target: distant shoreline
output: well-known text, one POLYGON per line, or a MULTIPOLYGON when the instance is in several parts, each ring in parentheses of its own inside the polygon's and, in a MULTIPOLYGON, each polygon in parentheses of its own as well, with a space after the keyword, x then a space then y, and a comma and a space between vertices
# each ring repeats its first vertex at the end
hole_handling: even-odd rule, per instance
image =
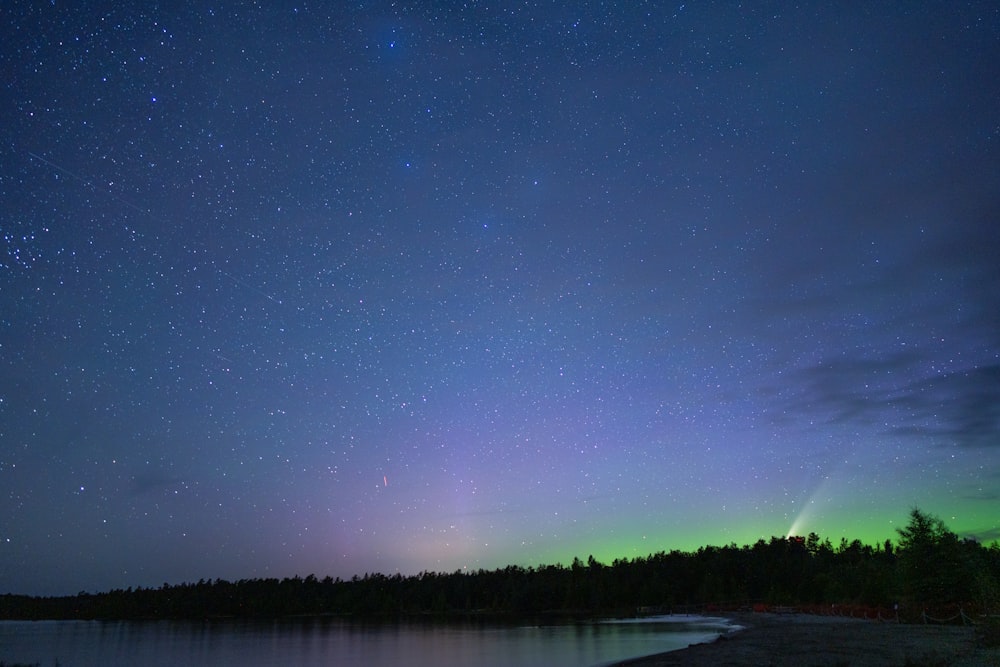
POLYGON ((918 664, 945 664, 961 667, 992 665, 1000 667, 1000 648, 983 648, 977 645, 975 629, 971 627, 885 623, 867 620, 798 614, 747 613, 726 613, 724 617, 742 628, 722 635, 715 641, 664 653, 630 659, 617 663, 612 667, 653 667, 737 665, 850 665, 854 667, 918 664))

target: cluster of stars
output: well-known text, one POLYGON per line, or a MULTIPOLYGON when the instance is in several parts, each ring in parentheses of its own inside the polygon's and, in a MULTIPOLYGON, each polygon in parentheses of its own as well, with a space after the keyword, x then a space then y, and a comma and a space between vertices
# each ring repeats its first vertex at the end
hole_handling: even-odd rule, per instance
POLYGON ((895 9, 792 8, 776 14, 725 6, 442 6, 147 10, 127 3, 106 14, 50 5, 12 9, 2 64, 11 81, 0 95, 10 113, 0 177, 0 237, 0 516, 0 592, 69 592, 214 577, 442 570, 629 556, 803 531, 879 541, 914 503, 955 518, 952 528, 988 541, 1000 535, 986 508, 997 455, 1000 351, 993 215, 997 155, 989 136, 996 26, 966 7, 928 19, 895 9), (904 34, 942 47, 902 60, 904 34))

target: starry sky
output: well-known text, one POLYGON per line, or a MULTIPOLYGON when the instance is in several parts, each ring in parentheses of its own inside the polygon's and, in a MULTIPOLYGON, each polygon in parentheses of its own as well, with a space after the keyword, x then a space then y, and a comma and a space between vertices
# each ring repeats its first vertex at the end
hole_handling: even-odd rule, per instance
POLYGON ((545 2, 501 0, 497 2, 7 3, 0 11, 0 233, 0 592, 59 594, 220 578, 438 571, 622 558, 810 532, 874 543, 892 538, 916 505, 960 533, 990 544, 1000 536, 1000 16, 994 2, 932 3, 545 2))

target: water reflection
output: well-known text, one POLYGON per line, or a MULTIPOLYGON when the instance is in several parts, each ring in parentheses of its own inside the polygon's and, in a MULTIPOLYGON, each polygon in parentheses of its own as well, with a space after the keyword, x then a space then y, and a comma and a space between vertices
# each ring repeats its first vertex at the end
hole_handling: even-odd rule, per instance
POLYGON ((62 667, 108 667, 202 665, 244 667, 352 665, 426 667, 584 667, 683 647, 693 643, 710 640, 730 627, 721 619, 663 617, 642 622, 604 622, 548 625, 518 624, 404 622, 384 624, 350 622, 328 617, 273 621, 137 622, 0 622, 0 661, 8 663, 39 663, 43 667, 58 664, 62 667))

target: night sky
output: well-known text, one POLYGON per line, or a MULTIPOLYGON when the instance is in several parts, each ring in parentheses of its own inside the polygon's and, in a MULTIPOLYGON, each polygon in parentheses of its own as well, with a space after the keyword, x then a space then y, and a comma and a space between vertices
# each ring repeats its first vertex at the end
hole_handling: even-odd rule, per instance
POLYGON ((528 2, 490 2, 144 3, 15 2, 0 8, 0 592, 61 594, 208 579, 440 571, 631 557, 800 533, 876 543, 893 538, 914 505, 941 518, 954 532, 990 543, 1000 538, 1000 13, 995 2, 937 3, 528 2))

